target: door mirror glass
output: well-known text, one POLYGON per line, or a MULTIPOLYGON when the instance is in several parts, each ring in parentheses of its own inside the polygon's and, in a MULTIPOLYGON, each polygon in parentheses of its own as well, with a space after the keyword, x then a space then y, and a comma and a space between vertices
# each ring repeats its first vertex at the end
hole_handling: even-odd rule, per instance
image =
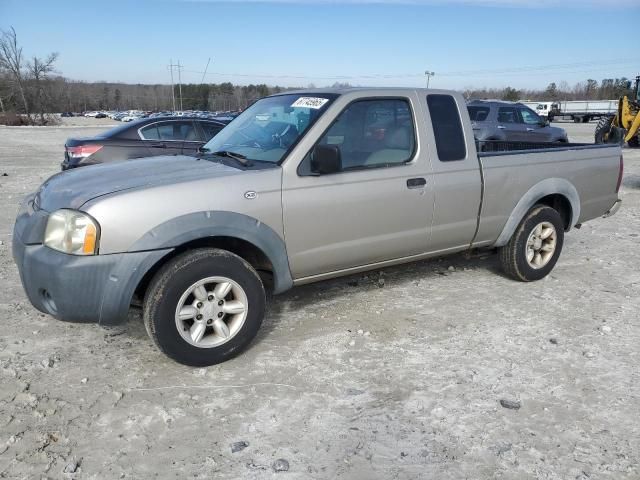
POLYGON ((340 172, 342 169, 342 164, 340 148, 335 145, 316 145, 311 153, 310 165, 312 173, 317 174, 330 174, 340 172))

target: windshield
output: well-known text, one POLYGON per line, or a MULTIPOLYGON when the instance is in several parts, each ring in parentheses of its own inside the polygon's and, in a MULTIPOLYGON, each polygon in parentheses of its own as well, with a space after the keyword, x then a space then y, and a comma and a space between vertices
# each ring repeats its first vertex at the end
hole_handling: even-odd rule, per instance
POLYGON ((207 143, 204 148, 207 153, 224 152, 244 157, 249 160, 255 160, 276 163, 280 163, 288 151, 304 134, 326 110, 337 95, 331 94, 291 94, 263 98, 252 105, 229 124, 207 143))

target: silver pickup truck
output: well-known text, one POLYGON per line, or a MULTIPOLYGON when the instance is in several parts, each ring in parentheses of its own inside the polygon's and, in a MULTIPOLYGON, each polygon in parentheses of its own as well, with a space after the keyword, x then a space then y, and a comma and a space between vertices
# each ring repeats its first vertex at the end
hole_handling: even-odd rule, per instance
POLYGON ((197 156, 166 156, 101 165, 51 176, 21 207, 14 229, 13 253, 26 293, 36 309, 61 319, 112 325, 126 320, 131 303, 142 302, 145 326, 158 347, 171 358, 188 365, 211 365, 228 359, 246 347, 259 330, 265 311, 265 292, 281 293, 296 285, 475 248, 497 249, 506 274, 519 281, 533 281, 545 277, 558 261, 565 232, 591 219, 613 214, 620 204, 618 195, 623 167, 620 146, 564 144, 518 151, 506 143, 479 155, 463 96, 456 93, 436 90, 371 88, 290 92, 258 100, 212 139, 197 156))

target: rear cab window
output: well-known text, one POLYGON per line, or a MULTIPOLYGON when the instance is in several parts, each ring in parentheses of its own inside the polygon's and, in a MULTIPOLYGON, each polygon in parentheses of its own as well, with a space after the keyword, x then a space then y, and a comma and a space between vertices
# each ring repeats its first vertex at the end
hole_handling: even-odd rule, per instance
POLYGON ((462 160, 466 158, 466 145, 460 116, 457 103, 451 95, 441 94, 432 94, 427 96, 427 103, 435 139, 437 153, 440 161, 445 162, 462 160))

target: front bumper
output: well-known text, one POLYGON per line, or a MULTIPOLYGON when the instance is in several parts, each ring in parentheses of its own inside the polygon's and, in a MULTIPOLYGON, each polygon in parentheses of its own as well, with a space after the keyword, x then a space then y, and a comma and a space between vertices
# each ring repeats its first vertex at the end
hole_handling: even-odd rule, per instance
POLYGON ((19 271, 21 282, 30 301, 35 308, 58 319, 80 322, 95 322, 105 325, 114 325, 126 320, 133 295, 142 278, 159 260, 173 250, 167 249, 139 252, 131 252, 107 255, 79 256, 66 254, 49 248, 41 244, 42 238, 37 232, 41 231, 42 218, 47 213, 40 211, 30 213, 23 209, 16 222, 13 235, 12 252, 19 271))

